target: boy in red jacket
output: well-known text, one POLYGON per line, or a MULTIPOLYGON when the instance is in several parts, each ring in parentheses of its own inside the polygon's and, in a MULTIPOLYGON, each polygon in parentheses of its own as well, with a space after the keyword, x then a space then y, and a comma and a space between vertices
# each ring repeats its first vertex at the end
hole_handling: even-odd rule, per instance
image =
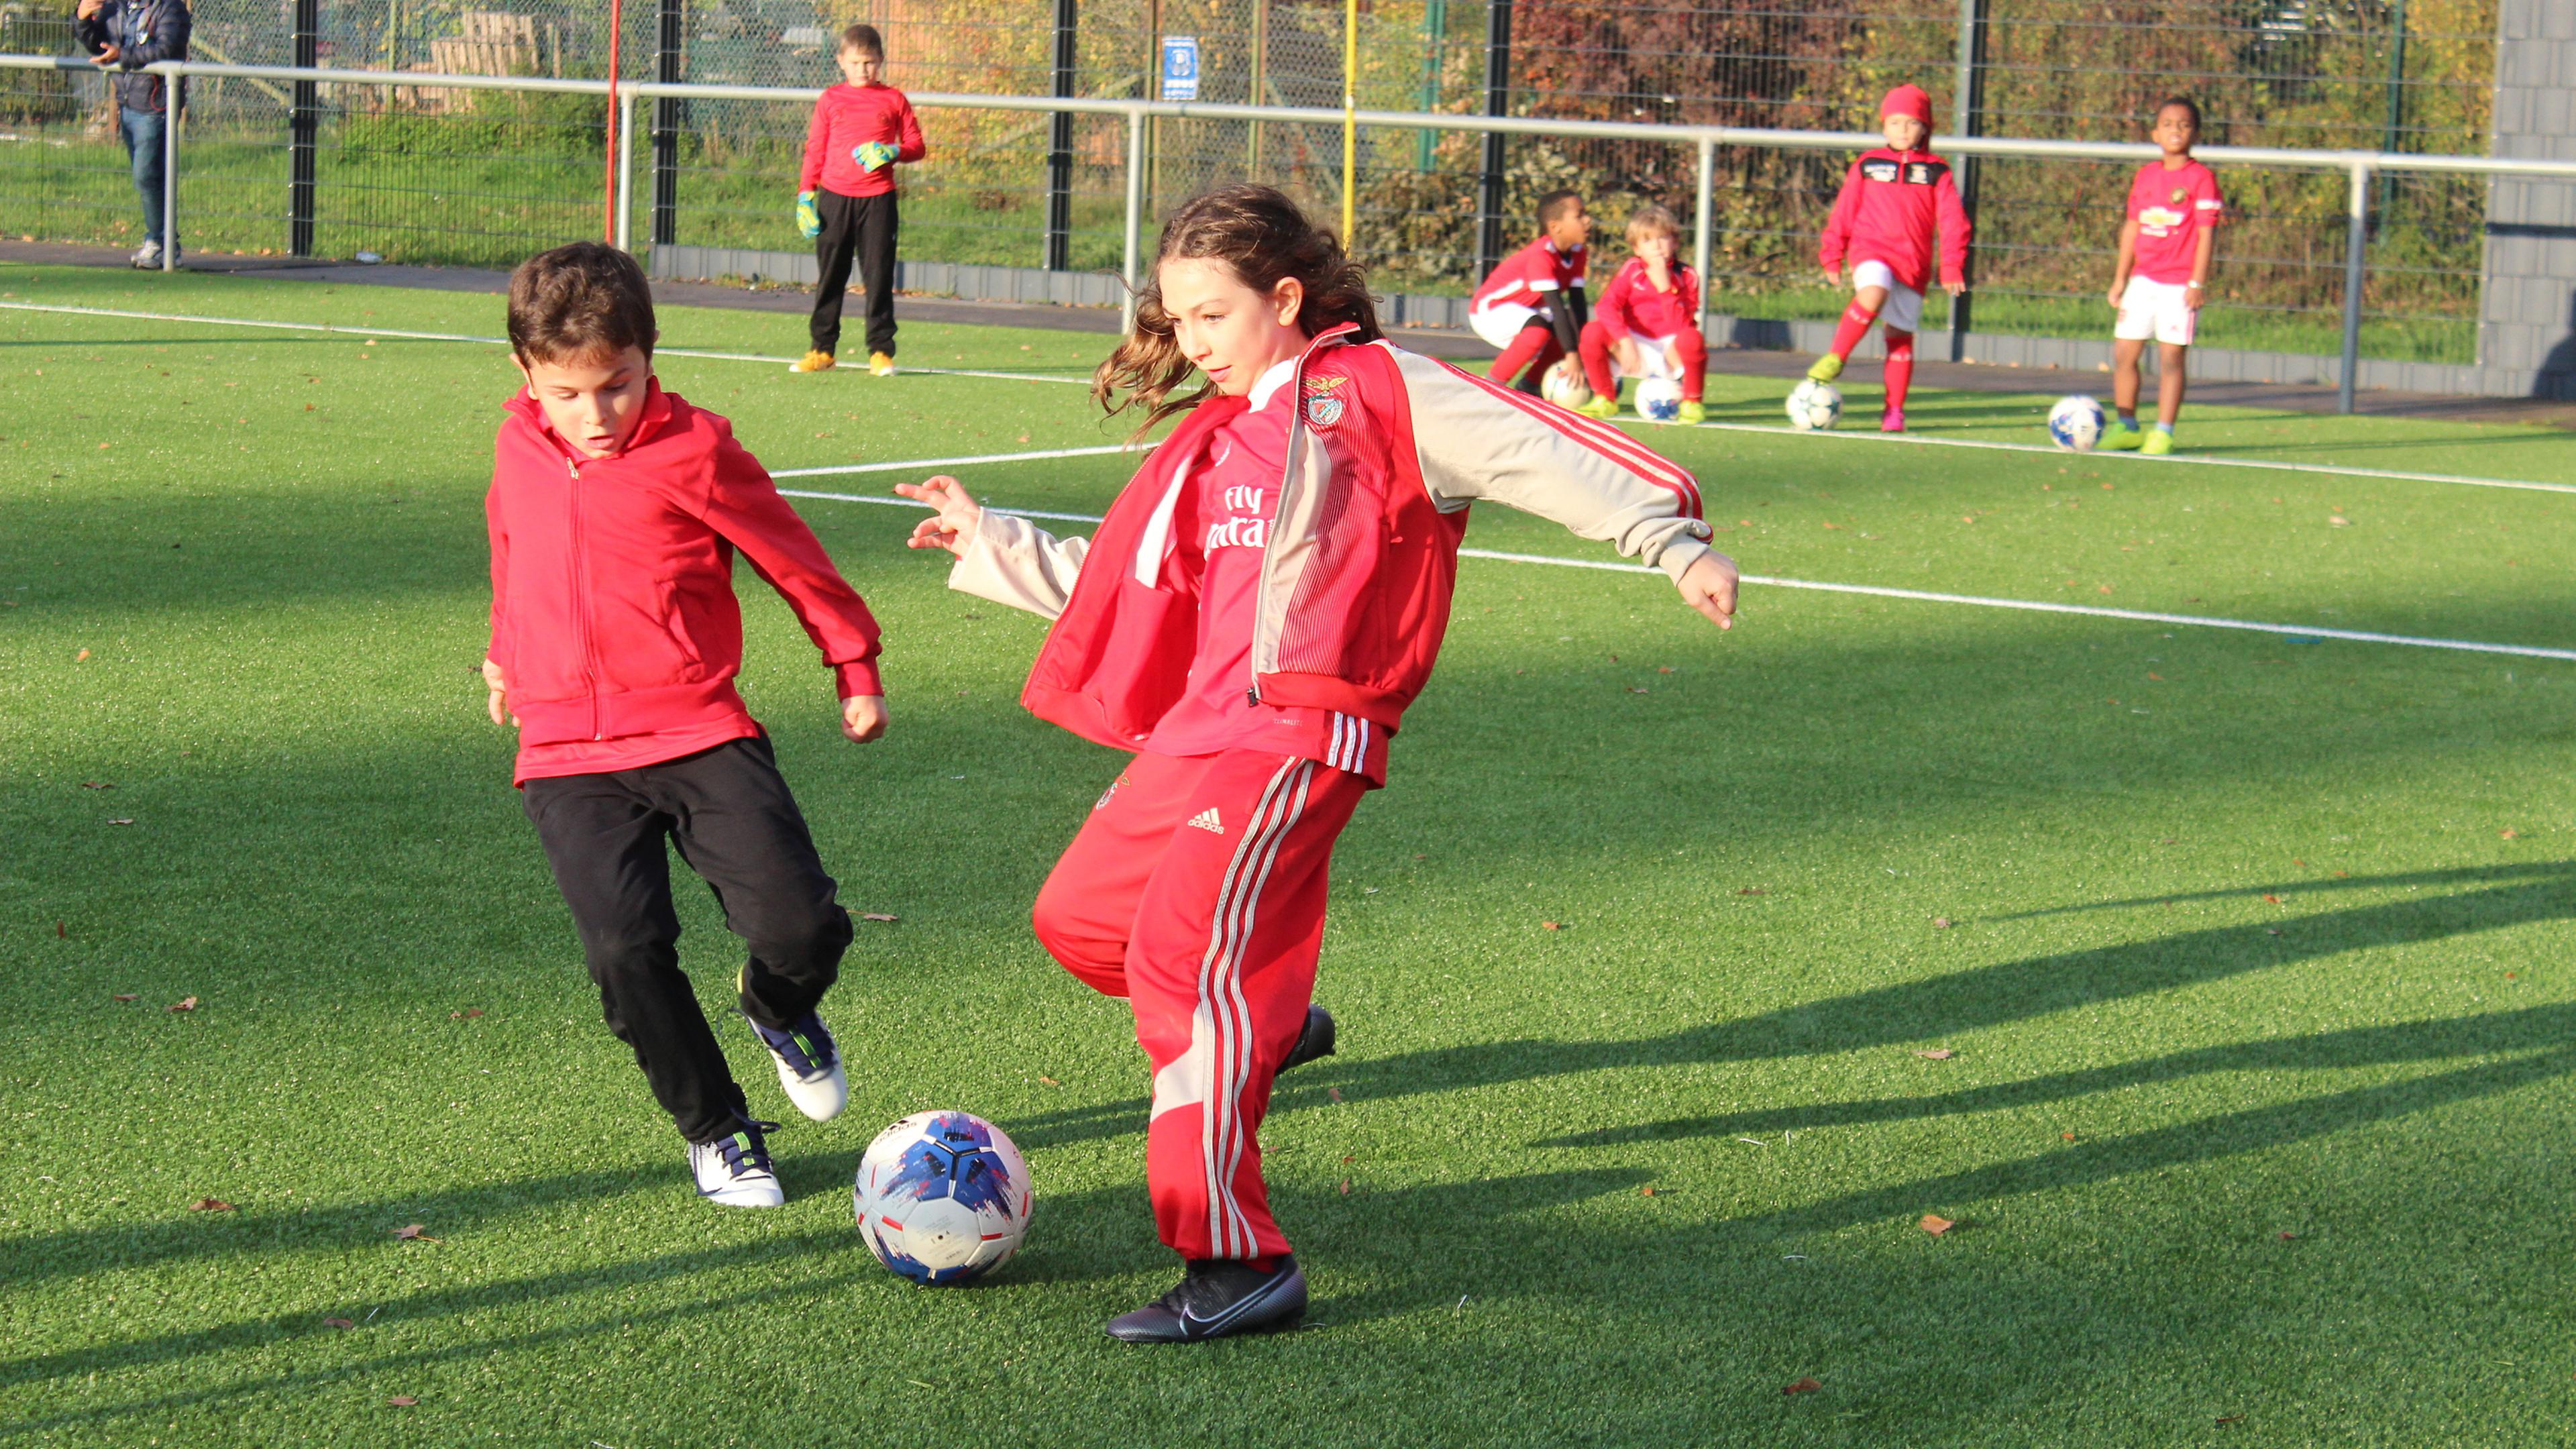
POLYGON ((1581 330, 1588 319, 1584 290, 1591 219, 1578 193, 1561 189, 1542 197, 1536 210, 1542 235, 1500 262, 1472 295, 1469 323, 1481 338, 1502 351, 1488 372, 1493 380, 1537 396, 1548 369, 1578 348, 1581 330))
POLYGON ((811 350, 789 370, 805 374, 834 368, 843 304, 855 251, 867 301, 867 340, 871 375, 893 374, 896 330, 893 301, 898 210, 892 166, 922 161, 927 150, 919 122, 904 93, 881 82, 885 46, 877 29, 856 23, 843 32, 835 59, 846 83, 828 88, 817 101, 804 148, 797 213, 801 231, 816 242, 819 277, 810 324, 811 350))
POLYGON ((1971 228, 1947 164, 1928 149, 1931 109, 1928 93, 1909 83, 1888 91, 1881 108, 1886 146, 1866 152, 1852 164, 1821 236, 1820 261, 1831 285, 1841 286, 1841 262, 1849 258, 1854 298, 1843 315, 1830 351, 1808 370, 1810 380, 1832 382, 1874 320, 1885 319, 1885 399, 1881 431, 1904 431, 1904 403, 1913 370, 1913 344, 1932 267, 1937 224, 1940 285, 1953 298, 1964 292, 1971 228))
POLYGON ((515 779, 576 925, 612 1031, 627 1044, 687 1142, 699 1194, 727 1206, 778 1206, 784 1201, 764 1140, 777 1124, 754 1121, 678 961, 666 839, 709 884, 750 954, 739 975, 739 1006, 774 1061, 787 1096, 811 1119, 828 1120, 847 1102, 845 1070, 816 1010, 853 932, 760 727, 735 689, 743 638, 731 570, 737 550, 783 595, 837 677, 843 732, 857 743, 879 738, 886 725, 875 620, 725 421, 661 389, 650 368, 656 329, 648 284, 632 257, 600 243, 576 243, 532 257, 512 275, 507 330, 526 388, 508 403, 487 503, 493 599, 485 675, 491 718, 520 727, 515 779))
POLYGON ((2205 302, 2216 228, 2224 214, 2224 200, 2214 175, 2190 154, 2200 128, 2199 107, 2189 98, 2174 97, 2159 105, 2152 134, 2164 155, 2140 168, 2132 180, 2108 298, 2115 310, 2114 423, 2102 436, 2101 447, 2163 455, 2174 451, 2174 430, 2185 394, 2187 353, 2195 337, 2197 314, 2205 302), (2151 431, 2142 431, 2138 421, 2141 355, 2150 336, 2159 343, 2159 416, 2151 431))
POLYGON ((1631 255, 1603 289, 1596 316, 1582 329, 1581 355, 1595 398, 1577 410, 1605 420, 1618 412, 1618 377, 1679 379, 1683 398, 1677 421, 1693 425, 1705 421, 1704 401, 1706 346, 1700 326, 1700 280, 1693 270, 1677 261, 1679 224, 1672 212, 1658 204, 1641 207, 1626 224, 1626 239, 1631 255))

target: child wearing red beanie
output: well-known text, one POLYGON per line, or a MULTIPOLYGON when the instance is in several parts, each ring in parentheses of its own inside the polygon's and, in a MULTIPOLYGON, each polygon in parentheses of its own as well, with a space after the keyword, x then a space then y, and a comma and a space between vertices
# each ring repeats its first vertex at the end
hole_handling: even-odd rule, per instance
POLYGON ((1929 151, 1931 102, 1923 88, 1907 83, 1888 92, 1881 105, 1885 147, 1869 150, 1852 164, 1822 233, 1819 258, 1830 285, 1843 285, 1842 264, 1848 258, 1854 297, 1842 316, 1831 349, 1806 374, 1817 382, 1831 382, 1874 321, 1885 321, 1885 400, 1881 430, 1903 432, 1903 409, 1913 367, 1913 344, 1933 263, 1937 226, 1940 286, 1953 298, 1966 290, 1964 272, 1972 230, 1946 162, 1929 151))

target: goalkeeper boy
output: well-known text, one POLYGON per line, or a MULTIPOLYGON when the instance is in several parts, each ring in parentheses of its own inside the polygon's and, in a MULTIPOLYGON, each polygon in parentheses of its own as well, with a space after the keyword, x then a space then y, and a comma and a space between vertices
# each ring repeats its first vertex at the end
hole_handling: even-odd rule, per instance
POLYGON ((924 160, 926 147, 920 124, 904 93, 882 82, 885 54, 882 38, 874 26, 854 23, 842 33, 835 59, 846 83, 828 88, 817 101, 804 150, 797 211, 800 230, 815 241, 819 274, 810 324, 810 351, 789 369, 803 374, 835 367, 843 304, 855 254, 866 297, 869 370, 875 377, 893 374, 896 330, 893 299, 898 211, 893 166, 924 160))
POLYGON ((1842 285, 1841 266, 1848 258, 1853 299, 1843 314, 1830 350, 1806 374, 1818 382, 1832 382, 1873 322, 1883 320, 1885 340, 1883 432, 1904 432, 1904 406, 1914 364, 1913 345, 1934 264, 1937 226, 1939 284, 1953 298, 1964 292, 1971 227, 1946 162, 1929 150, 1931 99, 1921 88, 1907 83, 1888 91, 1881 108, 1885 147, 1867 151, 1851 165, 1820 239, 1819 259, 1831 285, 1842 285))

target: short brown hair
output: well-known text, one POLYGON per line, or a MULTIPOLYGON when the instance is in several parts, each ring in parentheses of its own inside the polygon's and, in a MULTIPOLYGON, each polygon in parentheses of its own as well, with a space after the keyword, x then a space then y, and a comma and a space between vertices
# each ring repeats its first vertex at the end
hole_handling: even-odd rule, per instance
POLYGON ((1677 217, 1667 208, 1659 204, 1648 204, 1641 207, 1630 216, 1625 228, 1625 240, 1632 251, 1643 239, 1652 236, 1670 236, 1678 240, 1681 230, 1677 217))
POLYGON ((849 25, 841 34, 836 51, 854 50, 875 55, 881 62, 885 57, 885 48, 881 34, 876 27, 863 23, 849 25))
POLYGON ((650 358, 657 332, 651 290, 641 266, 627 253, 600 242, 578 242, 555 248, 525 260, 512 274, 508 294, 507 333, 514 352, 524 364, 609 356, 633 346, 650 358))

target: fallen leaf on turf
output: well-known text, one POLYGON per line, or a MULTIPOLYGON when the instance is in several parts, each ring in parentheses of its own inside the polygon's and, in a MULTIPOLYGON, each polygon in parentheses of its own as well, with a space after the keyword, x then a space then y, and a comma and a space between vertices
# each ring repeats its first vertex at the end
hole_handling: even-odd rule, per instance
POLYGON ((111 826, 132 826, 135 822, 133 818, 110 818, 105 822, 111 826))
POLYGON ((2077 1140, 2077 1134, 2071 1131, 2066 1131, 2061 1134, 2063 1140, 2069 1141, 2073 1141, 2077 1140))
POLYGON ((1640 1196, 1650 1197, 1654 1196, 1656 1192, 1655 1188, 1650 1184, 1641 1186, 1640 1191, 1640 1196))
POLYGON ((899 918, 895 914, 872 912, 860 914, 859 919, 866 921, 888 923, 897 922, 899 918))
POLYGON ((75 662, 79 662, 84 661, 91 657, 91 651, 86 648, 81 648, 76 655, 75 662))
POLYGON ((1803 1377, 1783 1387, 1781 1391, 1784 1395, 1791 1395, 1819 1391, 1823 1386, 1819 1381, 1811 1377, 1803 1377))
POLYGON ((1955 1050, 1947 1048, 1917 1050, 1916 1055, 1923 1058, 1937 1061, 1951 1059, 1955 1054, 1955 1050))
POLYGON ((170 1012, 192 1012, 197 1009, 199 1000, 196 996, 191 995, 176 1003, 172 1004, 165 1009, 170 1012))
POLYGON ((115 994, 113 999, 119 1002, 132 1002, 138 999, 137 994, 125 993, 115 994))
POLYGON ((391 1396, 386 1401, 388 1406, 401 1407, 411 1407, 417 1404, 416 1398, 409 1396, 391 1396))
POLYGON ((101 790, 114 788, 112 782, 84 781, 79 784, 82 789, 101 790))
POLYGON ((2152 681, 2160 682, 2164 682, 2162 675, 2152 672, 2147 673, 2147 678, 2152 681))
POLYGON ((1628 686, 1628 692, 1641 695, 1649 693, 1649 690, 1643 687, 1633 686, 1628 686))
POLYGON ((2222 1426, 2241 1421, 2243 1415, 2229 1415, 2217 1417, 2214 1424, 2222 1426))
POLYGON ((1341 1180, 1339 1190, 1341 1195, 1348 1195, 1351 1190, 1351 1180, 1347 1178, 1341 1180))
POLYGON ((2509 971, 2504 973, 2505 979, 2510 980, 2518 979, 2517 973, 2509 971))
POLYGON ((211 1197, 194 1200, 189 1206, 190 1211, 218 1212, 234 1211, 234 1205, 211 1197))
POLYGON ((2269 903, 2277 904, 2281 904, 2280 898, 2274 894, 2266 893, 2261 896, 2261 899, 2269 903))
POLYGON ((2296 1234, 2292 1231, 2284 1230, 2278 1234, 2279 1238, 2284 1241, 2294 1240, 2296 1234))
POLYGON ((2330 526, 2339 527, 2349 526, 2349 520, 2341 516, 2330 516, 2329 521, 2330 526))
POLYGON ((2509 840, 2518 838, 2518 831, 2509 828, 2500 831, 2500 838, 2509 840))
POLYGON ((1540 923, 1541 929, 1549 931, 1557 931, 1564 928, 1558 922, 1551 920, 1544 920, 1540 923))
POLYGON ((1735 893, 1740 896, 1758 896, 1766 893, 1765 888, 1757 887, 1739 888, 1735 893))
POLYGON ((1954 923, 1947 917, 1935 917, 1932 923, 1935 929, 1949 929, 1954 923))
POLYGON ((448 1014, 450 1019, 462 1019, 478 1017, 484 1014, 482 1009, 476 1008, 457 1011, 452 1011, 448 1014))
POLYGON ((436 1243, 443 1240, 426 1234, 423 1224, 413 1223, 390 1231, 391 1235, 402 1241, 420 1241, 436 1243))
POLYGON ((1931 1213, 1925 1213, 1918 1224, 1922 1231, 1934 1236, 1942 1235, 1955 1226, 1953 1221, 1931 1213))
POLYGON ((1060 1087, 1064 1084, 1050 1076, 1041 1075, 1037 1080, 1042 1084, 1051 1087, 1060 1087))
POLYGON ((1327 1093, 1329 1100, 1340 1103, 1343 1099, 1342 1095, 1337 1088, 1329 1088, 1327 1093))
POLYGON ((2267 928, 2267 934, 2273 936, 2280 936, 2284 933, 2276 928, 2267 928))
POLYGON ((1342 1159, 1343 1165, 1348 1165, 1356 1161, 1355 1157, 1350 1155, 1345 1155, 1342 1159))
POLYGON ((323 1320, 324 1326, 332 1328, 346 1330, 353 1329, 358 1325, 352 1320, 334 1317, 323 1320))
POLYGON ((1671 674, 1676 671, 1671 666, 1658 666, 1658 673, 1663 674, 1671 674))

